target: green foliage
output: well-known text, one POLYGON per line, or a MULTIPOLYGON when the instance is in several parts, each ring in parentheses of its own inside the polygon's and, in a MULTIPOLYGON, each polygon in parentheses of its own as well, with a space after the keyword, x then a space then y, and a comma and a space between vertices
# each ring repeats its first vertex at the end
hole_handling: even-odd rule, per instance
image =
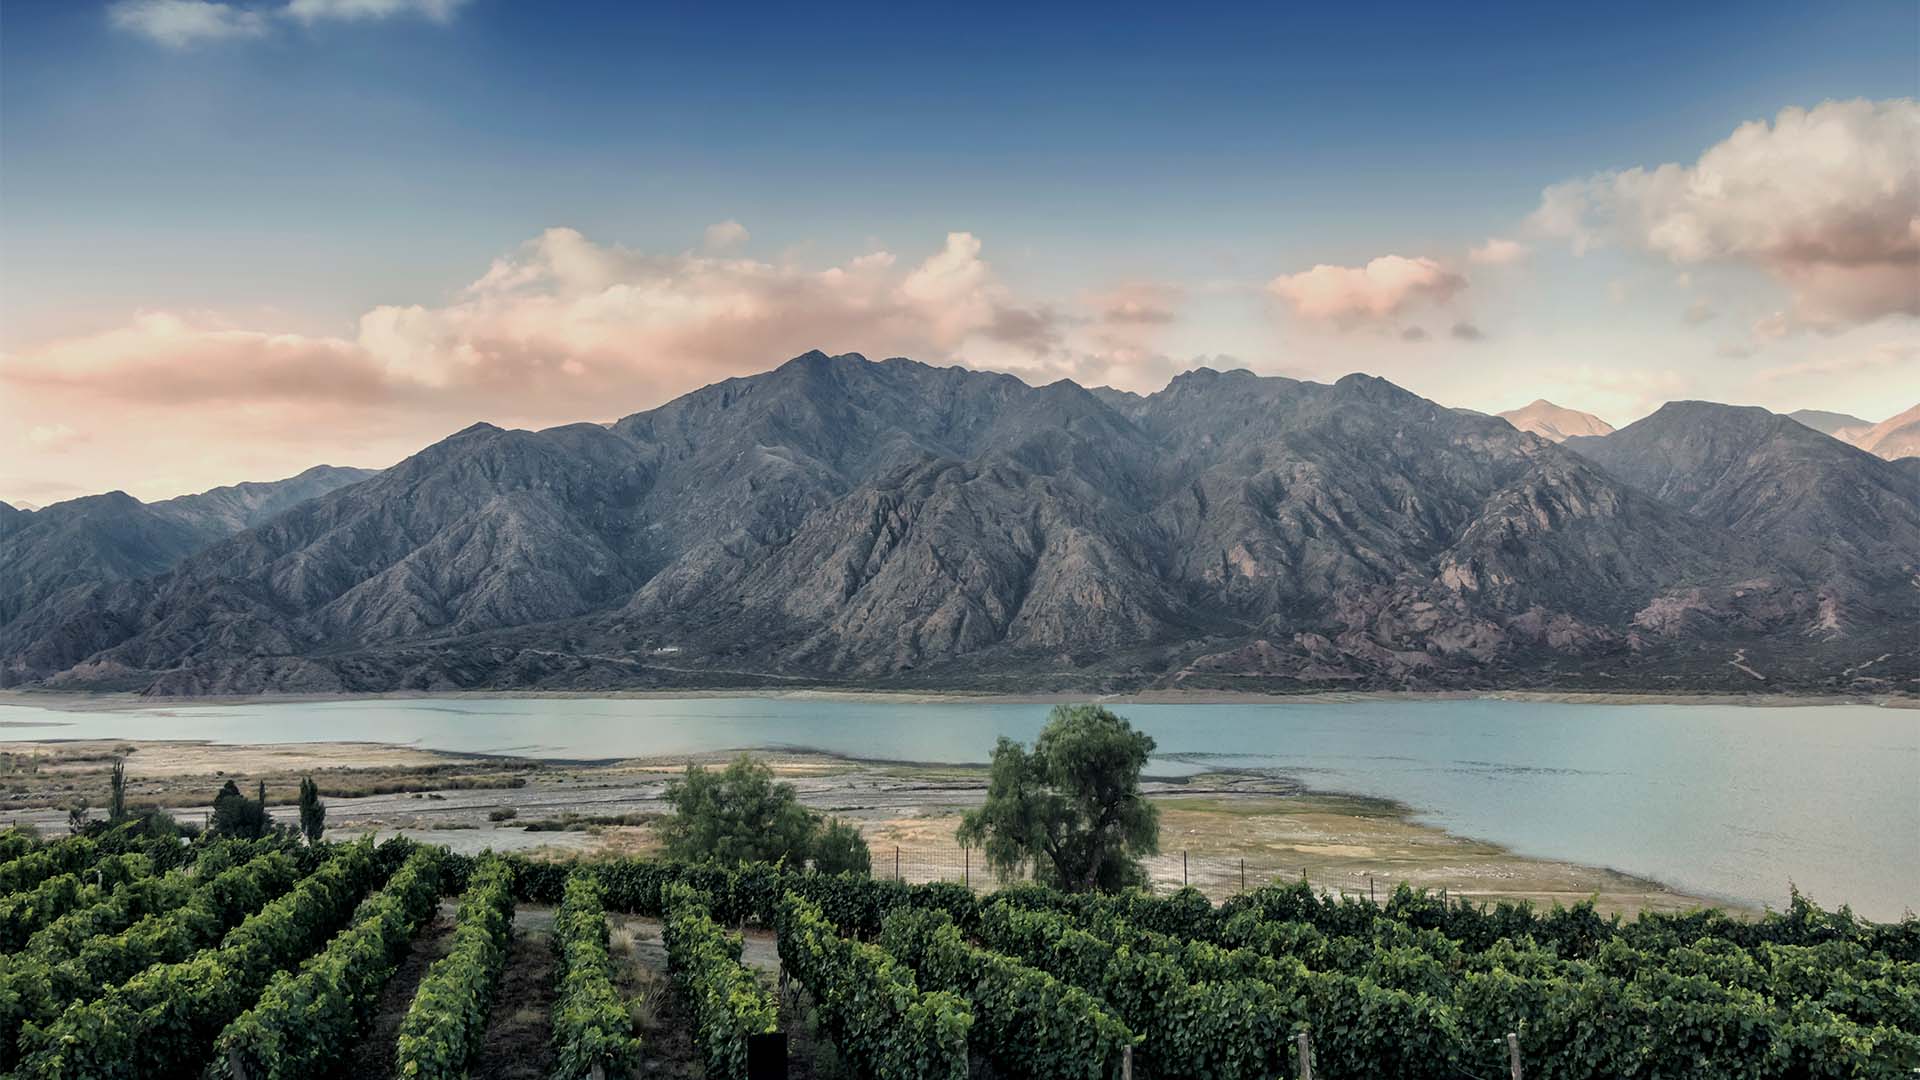
POLYGON ((981 945, 1043 970, 1099 999, 1144 1040, 1137 1058, 1157 1075, 1255 1079, 1271 1076, 1284 1067, 1285 1045, 1275 1034, 1289 1032, 1297 1016, 1294 996, 1274 983, 1241 976, 1217 962, 1211 970, 1189 973, 1178 954, 1151 949, 1149 932, 1135 932, 1117 920, 1106 920, 1097 933, 1056 912, 996 903, 982 911, 977 930, 981 945))
POLYGON ((834 817, 823 820, 812 846, 812 866, 816 871, 826 874, 852 873, 864 875, 871 873, 872 857, 869 846, 855 825, 834 817))
POLYGON ((1139 775, 1156 743, 1103 706, 1056 706, 1030 752, 1015 741, 1001 737, 993 755, 988 796, 982 808, 967 815, 957 835, 962 843, 982 845, 989 864, 1005 878, 1032 864, 1037 880, 1071 892, 1117 889, 1145 882, 1138 858, 1158 851, 1158 816, 1139 788, 1139 775))
POLYGON ((114 888, 134 878, 150 876, 153 869, 152 859, 137 852, 103 858, 82 872, 65 874, 50 878, 29 889, 9 894, 0 899, 0 950, 11 952, 20 949, 31 935, 71 911, 98 903, 114 888))
POLYGON ((73 837, 30 850, 0 866, 0 896, 32 888, 55 875, 81 870, 91 865, 102 853, 101 847, 93 839, 73 837))
POLYGON ((398 1032, 395 1075, 406 1080, 462 1080, 483 1041, 486 1023, 508 954, 514 911, 512 866, 496 857, 483 857, 462 897, 450 952, 434 964, 420 984, 398 1032))
POLYGON ((1124 1048, 1135 1040, 1127 1027, 1094 997, 1077 987, 1067 986, 1046 972, 966 943, 949 915, 939 911, 902 909, 887 917, 879 945, 915 971, 921 985, 966 997, 974 1020, 970 1034, 973 1048, 1003 1075, 1037 1078, 1082 1078, 1094 1080, 1115 1074, 1124 1048))
POLYGON ((368 842, 347 846, 285 894, 246 918, 215 948, 204 949, 177 963, 156 963, 96 999, 71 1006, 47 1027, 29 1024, 21 1034, 20 1080, 152 1080, 193 1075, 205 1063, 218 1032, 249 1006, 276 972, 294 966, 311 954, 349 918, 357 901, 374 881, 375 862, 368 842))
POLYGON ((296 1080, 321 1074, 340 1049, 359 1038, 372 1018, 372 1009, 416 929, 433 911, 440 894, 439 852, 426 848, 413 853, 380 892, 358 905, 350 925, 294 972, 283 970, 274 973, 255 1004, 225 1026, 215 1042, 212 1073, 224 1077, 244 1076, 250 1080, 296 1080))
POLYGON ((686 885, 674 884, 665 889, 666 916, 662 933, 670 979, 692 1015, 694 1042, 702 1054, 707 1080, 745 1080, 747 1073, 748 1036, 776 1030, 778 1010, 771 994, 741 962, 741 937, 725 931, 710 915, 707 897, 686 885))
POLYGON ((668 784, 666 796, 676 813, 663 824, 661 832, 670 857, 692 861, 709 860, 725 864, 760 862, 802 865, 811 851, 817 818, 800 805, 792 785, 775 782, 770 767, 743 754, 718 774, 698 765, 689 765, 683 775, 668 784))
POLYGON ((125 759, 115 757, 109 775, 110 794, 109 821, 118 823, 127 817, 125 759))
POLYGON ((319 790, 310 777, 303 777, 300 785, 298 805, 300 830, 309 844, 317 844, 322 840, 325 828, 326 807, 320 798, 319 790))
POLYGON ((241 793, 233 780, 228 780, 214 798, 210 830, 214 837, 260 838, 271 830, 271 820, 265 804, 264 783, 260 789, 260 798, 248 799, 241 793))
POLYGON ((574 874, 566 880, 564 896, 554 918, 554 944, 562 968, 553 1009, 553 1035, 556 1053, 555 1080, 583 1080, 597 1064, 611 1077, 632 1069, 639 1058, 640 1042, 633 1036, 630 1009, 614 986, 608 927, 597 880, 588 874, 574 874))
POLYGON ((842 938, 816 905, 790 892, 780 904, 777 922, 778 946, 783 968, 809 990, 833 1044, 857 1075, 883 1080, 964 1080, 968 1075, 967 1043, 972 1018, 963 999, 948 992, 920 992, 912 972, 879 947, 842 938))

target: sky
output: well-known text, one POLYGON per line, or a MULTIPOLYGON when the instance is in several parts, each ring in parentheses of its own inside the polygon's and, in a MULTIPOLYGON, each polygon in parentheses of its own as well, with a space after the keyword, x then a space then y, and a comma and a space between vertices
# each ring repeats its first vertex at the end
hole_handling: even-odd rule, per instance
POLYGON ((1884 418, 1920 402, 1920 13, 1907 2, 1557 5, 838 5, 761 10, 752 5, 421 0, 9 0, 0 10, 0 500, 34 505, 117 488, 148 500, 330 464, 381 467, 478 420, 524 427, 616 418, 815 348, 1151 391, 1200 364, 1324 381, 1366 370, 1448 405, 1498 412, 1543 397, 1622 425, 1683 397, 1884 418))

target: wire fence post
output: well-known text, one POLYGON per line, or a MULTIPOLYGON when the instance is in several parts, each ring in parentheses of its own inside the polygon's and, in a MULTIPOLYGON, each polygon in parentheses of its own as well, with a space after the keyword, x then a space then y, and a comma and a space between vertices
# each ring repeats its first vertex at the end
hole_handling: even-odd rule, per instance
POLYGON ((1312 1056, 1310 1034, 1303 1030, 1296 1037, 1298 1056, 1298 1075, 1301 1080, 1312 1080, 1312 1056))
POLYGON ((1373 875, 1369 875, 1369 902, 1377 905, 1377 899, 1375 893, 1375 883, 1373 875))
POLYGON ((1517 1033, 1510 1032, 1506 1036, 1506 1041, 1509 1054, 1511 1080, 1523 1080, 1523 1071, 1517 1033))
POLYGON ((903 880, 901 873, 901 864, 900 847, 896 844, 895 853, 895 877, 897 882, 903 880))
POLYGON ((970 890, 970 847, 962 845, 963 859, 963 882, 970 890))
POLYGON ((1246 883, 1246 867, 1245 858, 1240 858, 1240 892, 1244 894, 1247 890, 1246 883))
POLYGON ((1187 886, 1189 882, 1188 869, 1188 851, 1184 848, 1182 853, 1183 859, 1183 887, 1187 886))
POLYGON ((1133 1074, 1133 1046, 1130 1044, 1123 1047, 1121 1065, 1122 1080, 1132 1080, 1133 1074))

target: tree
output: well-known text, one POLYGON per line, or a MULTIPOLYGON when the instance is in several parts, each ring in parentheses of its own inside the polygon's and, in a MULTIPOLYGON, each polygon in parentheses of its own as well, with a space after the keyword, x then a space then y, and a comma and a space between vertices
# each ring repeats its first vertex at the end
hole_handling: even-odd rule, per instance
POLYGON ((1039 880, 1069 891, 1111 890, 1144 883, 1145 874, 1137 859, 1158 852, 1158 813, 1139 791, 1139 774, 1155 746, 1154 740, 1102 706, 1056 706, 1031 751, 1003 736, 995 747, 986 804, 966 817, 957 833, 961 843, 982 845, 989 865, 1006 878, 1031 863, 1039 880))
POLYGON ((668 857, 689 860, 712 860, 727 864, 756 861, 801 864, 811 852, 817 817, 800 805, 792 785, 774 782, 772 769, 744 754, 718 773, 690 764, 683 775, 668 784, 666 796, 676 812, 662 827, 668 857))
POLYGON ((127 818, 126 801, 126 780, 124 759, 115 757, 110 774, 110 798, 109 821, 117 823, 127 818))
POLYGON ((870 875, 872 859, 870 848, 855 825, 836 818, 826 818, 813 845, 813 864, 815 869, 823 873, 855 872, 870 875))
POLYGON ((269 832, 271 824, 264 804, 264 783, 260 788, 261 799, 257 800, 246 799, 232 780, 228 780, 214 799, 210 833, 218 837, 257 839, 269 832))
POLYGON ((325 804, 320 800, 317 787, 310 777, 303 777, 300 787, 298 808, 299 812, 300 828, 310 845, 319 843, 324 833, 326 810, 325 804))

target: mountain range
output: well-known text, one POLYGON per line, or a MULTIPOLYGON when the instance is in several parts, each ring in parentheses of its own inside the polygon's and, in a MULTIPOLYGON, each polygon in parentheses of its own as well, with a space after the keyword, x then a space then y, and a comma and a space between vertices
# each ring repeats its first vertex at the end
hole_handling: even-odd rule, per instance
POLYGON ((22 513, 0 505, 0 681, 12 685, 202 694, 463 689, 841 685, 1016 691, 1193 687, 1265 690, 1536 687, 1679 691, 1790 689, 1911 692, 1920 678, 1920 459, 1887 461, 1766 410, 1679 401, 1622 430, 1545 439, 1499 418, 1446 408, 1372 376, 1350 375, 1330 385, 1199 368, 1146 396, 1064 382, 1034 387, 1008 375, 810 352, 759 376, 726 380, 617 422, 525 431, 476 424, 375 475, 329 469, 147 506, 118 493, 22 513))

